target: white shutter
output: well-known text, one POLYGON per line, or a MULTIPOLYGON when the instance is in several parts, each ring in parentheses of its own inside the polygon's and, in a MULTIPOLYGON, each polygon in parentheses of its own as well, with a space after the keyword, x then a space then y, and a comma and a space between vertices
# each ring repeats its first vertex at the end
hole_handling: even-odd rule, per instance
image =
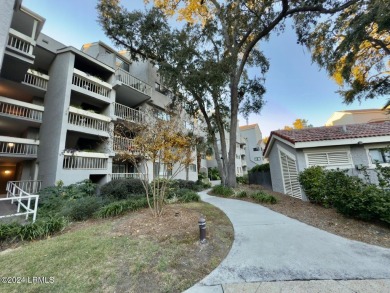
POLYGON ((302 194, 300 184, 298 180, 298 173, 296 163, 296 161, 287 155, 283 152, 279 150, 280 159, 281 161, 282 171, 285 193, 293 197, 297 198, 302 199, 302 194))
POLYGON ((333 152, 309 153, 306 154, 307 158, 307 162, 309 167, 314 166, 338 166, 351 165, 352 163, 350 159, 349 153, 346 151, 335 151, 333 152))

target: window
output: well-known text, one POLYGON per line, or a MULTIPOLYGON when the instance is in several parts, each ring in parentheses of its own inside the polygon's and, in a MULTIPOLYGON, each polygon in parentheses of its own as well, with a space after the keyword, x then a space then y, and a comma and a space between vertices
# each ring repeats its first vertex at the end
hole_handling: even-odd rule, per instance
POLYGON ((375 164, 376 162, 381 163, 390 163, 390 152, 388 149, 382 148, 377 148, 375 149, 371 149, 369 150, 369 154, 371 161, 372 164, 375 164))
POLYGON ((201 157, 201 159, 206 159, 206 155, 204 154, 202 154, 201 157))
POLYGON ((185 128, 188 130, 192 131, 194 127, 194 124, 191 122, 185 121, 184 124, 185 128))
POLYGON ((129 67, 130 65, 122 59, 117 57, 116 58, 115 64, 117 68, 120 68, 126 71, 127 72, 129 72, 129 67))
POLYGON ((155 90, 160 92, 161 88, 160 90, 160 84, 156 82, 155 83, 155 90))
POLYGON ((351 167, 352 165, 352 161, 351 163, 349 152, 347 151, 335 151, 331 152, 326 152, 308 153, 306 154, 307 162, 308 167, 313 166, 321 166, 340 167, 338 166, 351 167))
POLYGON ((156 109, 155 111, 156 115, 156 118, 161 119, 159 120, 170 121, 170 115, 165 112, 162 110, 160 110, 156 109))
POLYGON ((253 151, 259 151, 259 149, 260 148, 257 147, 253 148, 253 151))
POLYGON ((257 161, 261 161, 261 157, 254 157, 254 160, 257 161))
POLYGON ((171 176, 172 176, 172 172, 173 166, 172 164, 168 164, 160 163, 156 162, 158 163, 154 163, 154 177, 157 178, 159 177, 163 178, 167 178, 171 176))
POLYGON ((197 169, 195 164, 190 164, 189 167, 189 171, 194 172, 196 172, 197 169))

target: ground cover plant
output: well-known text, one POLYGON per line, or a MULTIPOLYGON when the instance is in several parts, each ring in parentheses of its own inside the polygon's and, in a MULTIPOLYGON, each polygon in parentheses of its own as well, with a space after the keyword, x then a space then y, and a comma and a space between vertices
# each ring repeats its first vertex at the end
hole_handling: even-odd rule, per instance
POLYGON ((188 203, 167 205, 161 218, 151 217, 149 209, 143 209, 110 219, 92 219, 81 222, 74 222, 61 234, 43 241, 27 242, 15 249, 0 252, 0 275, 5 276, 43 276, 54 282, 37 284, 10 284, 4 283, 0 284, 0 292, 146 292, 181 292, 194 284, 214 269, 229 252, 233 238, 233 231, 230 221, 220 210, 206 203, 188 203), (199 245, 199 233, 198 220, 201 213, 207 219, 207 244, 199 245))

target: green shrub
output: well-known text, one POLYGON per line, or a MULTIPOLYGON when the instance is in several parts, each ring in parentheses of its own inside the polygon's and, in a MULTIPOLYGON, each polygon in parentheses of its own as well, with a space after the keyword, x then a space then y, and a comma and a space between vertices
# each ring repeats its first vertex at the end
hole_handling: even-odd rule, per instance
MULTIPOLYGON (((347 216, 363 220, 379 220, 390 223, 390 192, 383 189, 383 184, 379 187, 373 184, 367 183, 355 176, 347 176, 346 171, 334 170, 325 170, 320 167, 310 167, 300 174, 299 178, 304 190, 310 201, 322 204, 327 207, 331 206, 335 207, 337 211, 347 216)), ((382 168, 378 168, 377 172, 382 172, 382 168)), ((386 178, 386 173, 382 178, 386 178)))
POLYGON ((325 204, 326 200, 326 194, 325 190, 326 180, 326 172, 323 167, 317 166, 313 166, 306 169, 299 174, 299 181, 303 188, 306 195, 311 202, 322 204, 325 204))
POLYGON ((213 168, 208 168, 208 173, 210 180, 220 180, 221 178, 219 172, 219 170, 215 167, 213 168))
POLYGON ((72 220, 79 221, 85 220, 91 217, 103 204, 103 202, 101 198, 94 196, 90 196, 81 198, 68 201, 66 206, 62 208, 61 214, 66 217, 72 220))
POLYGON ((19 223, 3 224, 0 225, 0 241, 6 241, 31 240, 43 238, 63 230, 68 224, 66 218, 62 217, 55 216, 39 219, 33 223, 29 223, 24 225, 19 223))
POLYGON ((257 165, 255 166, 249 170, 249 173, 253 173, 257 172, 268 171, 270 170, 270 166, 269 163, 265 163, 267 164, 257 165))
POLYGON ((245 175, 241 177, 236 177, 236 182, 240 184, 249 184, 249 179, 248 175, 245 175))
POLYGON ((273 204, 277 203, 277 199, 273 196, 268 194, 261 191, 259 191, 259 192, 251 194, 250 197, 257 202, 262 203, 269 203, 273 204))
POLYGON ((225 197, 226 197, 234 195, 234 190, 232 188, 223 186, 221 185, 217 185, 212 188, 212 193, 218 195, 225 197))
POLYGON ((188 191, 178 198, 178 201, 181 202, 187 203, 188 202, 198 202, 200 201, 200 197, 196 192, 192 191, 188 191))
POLYGON ((239 198, 244 198, 248 197, 248 195, 246 191, 240 191, 236 196, 239 198))
POLYGON ((95 213, 95 215, 101 218, 105 218, 115 216, 117 216, 124 213, 128 211, 133 211, 138 210, 138 209, 147 207, 148 205, 146 197, 141 197, 143 198, 132 198, 130 199, 113 202, 103 207, 95 213))
POLYGON ((119 200, 126 199, 135 195, 145 194, 145 190, 142 181, 139 179, 120 179, 118 180, 113 180, 105 184, 101 188, 101 196, 107 197, 119 200))

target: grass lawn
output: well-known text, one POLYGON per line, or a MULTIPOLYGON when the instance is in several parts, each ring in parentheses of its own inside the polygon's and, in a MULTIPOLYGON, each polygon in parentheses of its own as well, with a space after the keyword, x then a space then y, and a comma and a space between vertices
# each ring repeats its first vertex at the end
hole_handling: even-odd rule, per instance
POLYGON ((47 239, 23 244, 16 249, 0 252, 0 276, 5 277, 15 277, 26 278, 19 284, 0 284, 0 292, 180 292, 191 286, 208 274, 221 262, 230 249, 233 239, 233 229, 229 220, 221 211, 206 203, 189 203, 187 204, 176 204, 167 206, 164 216, 160 219, 153 218, 147 209, 127 214, 121 217, 103 220, 92 220, 74 224, 60 235, 47 239), (197 221, 201 213, 207 218, 207 244, 201 246, 198 241, 199 230, 197 221), (32 283, 33 277, 46 277, 47 284, 32 283))

